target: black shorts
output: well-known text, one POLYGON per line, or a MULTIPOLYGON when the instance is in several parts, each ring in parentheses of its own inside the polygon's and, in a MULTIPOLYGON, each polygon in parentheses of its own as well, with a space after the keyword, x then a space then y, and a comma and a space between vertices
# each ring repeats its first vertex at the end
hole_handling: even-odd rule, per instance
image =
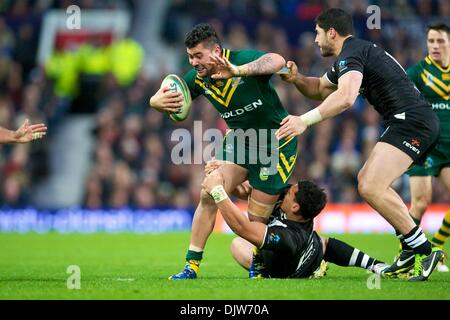
POLYGON ((396 147, 410 156, 415 164, 421 164, 425 162, 428 153, 433 149, 437 142, 440 131, 439 120, 433 109, 426 107, 422 107, 403 112, 392 116, 385 122, 386 129, 378 141, 387 143, 396 147))

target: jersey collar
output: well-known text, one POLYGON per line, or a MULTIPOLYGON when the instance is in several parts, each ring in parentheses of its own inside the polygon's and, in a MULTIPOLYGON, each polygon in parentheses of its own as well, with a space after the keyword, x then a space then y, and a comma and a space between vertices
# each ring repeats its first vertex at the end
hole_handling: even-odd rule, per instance
POLYGON ((428 55, 425 59, 426 62, 430 64, 432 64, 442 72, 446 73, 449 72, 450 72, 450 63, 449 66, 445 69, 438 64, 432 59, 430 55, 428 55))

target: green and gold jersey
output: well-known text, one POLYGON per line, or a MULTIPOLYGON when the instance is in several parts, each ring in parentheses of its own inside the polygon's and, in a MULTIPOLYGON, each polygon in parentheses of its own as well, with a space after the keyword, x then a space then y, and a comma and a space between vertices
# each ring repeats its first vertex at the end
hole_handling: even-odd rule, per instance
MULTIPOLYGON (((203 95, 213 104, 227 124, 230 129, 278 129, 283 118, 288 115, 281 102, 273 86, 270 81, 271 75, 240 77, 234 77, 230 79, 219 80, 208 78, 202 78, 198 76, 196 70, 192 68, 184 77, 189 87, 193 99, 201 95, 203 95)), ((242 65, 258 59, 266 53, 254 50, 231 51, 226 48, 222 49, 223 56, 235 65, 242 65)))
POLYGON ((433 109, 439 117, 441 124, 441 132, 440 139, 443 140, 450 141, 450 65, 445 70, 428 56, 426 58, 407 70, 407 73, 410 79, 414 82, 416 86, 423 95, 427 101, 431 103, 433 109))

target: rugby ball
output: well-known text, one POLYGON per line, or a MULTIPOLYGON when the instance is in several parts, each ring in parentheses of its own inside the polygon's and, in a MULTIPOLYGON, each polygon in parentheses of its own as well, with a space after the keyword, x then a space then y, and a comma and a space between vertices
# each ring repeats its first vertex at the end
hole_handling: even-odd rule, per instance
POLYGON ((166 112, 171 119, 175 121, 181 121, 185 120, 188 116, 191 108, 192 101, 190 92, 187 84, 184 79, 174 74, 169 74, 162 80, 161 87, 168 86, 170 92, 182 92, 183 101, 181 102, 182 106, 180 108, 182 112, 179 113, 166 112))

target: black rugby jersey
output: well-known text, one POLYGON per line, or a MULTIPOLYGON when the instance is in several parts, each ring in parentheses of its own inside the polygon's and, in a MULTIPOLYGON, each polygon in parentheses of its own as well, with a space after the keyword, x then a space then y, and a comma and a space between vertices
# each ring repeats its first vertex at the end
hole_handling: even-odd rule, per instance
POLYGON ((288 186, 280 196, 269 222, 263 245, 261 247, 265 265, 270 276, 275 278, 298 277, 300 278, 309 276, 318 266, 322 258, 322 247, 319 236, 313 231, 314 221, 310 220, 306 222, 298 222, 287 220, 280 206, 283 199, 290 186, 288 186))
POLYGON ((431 108, 431 106, 421 95, 413 83, 408 77, 403 68, 391 55, 376 45, 370 42, 353 37, 347 38, 344 42, 343 47, 332 68, 325 75, 331 83, 337 85, 339 77, 351 71, 357 71, 362 73, 363 77, 360 94, 368 100, 382 116, 386 120, 391 116, 409 110, 414 109, 418 107, 431 108))

